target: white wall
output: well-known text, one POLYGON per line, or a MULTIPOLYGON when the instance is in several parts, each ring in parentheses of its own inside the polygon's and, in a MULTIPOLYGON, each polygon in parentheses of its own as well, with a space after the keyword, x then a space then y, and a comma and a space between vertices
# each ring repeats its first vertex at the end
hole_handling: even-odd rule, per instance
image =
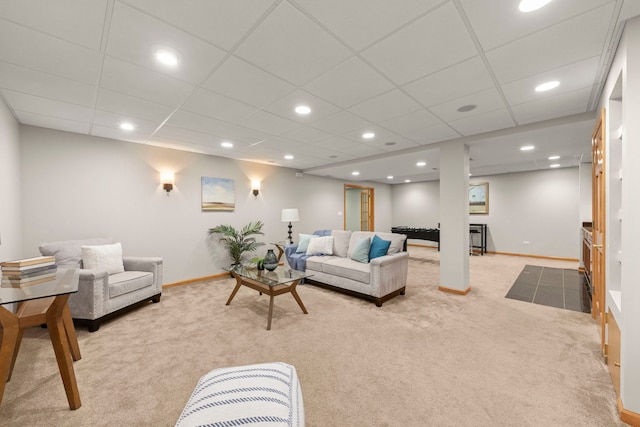
POLYGON ((19 125, 0 97, 0 193, 1 197, 0 208, 0 260, 18 259, 21 255, 22 244, 21 237, 21 196, 20 161, 19 125))
MULTIPOLYGON (((539 171, 516 173, 472 178, 471 183, 489 182, 489 215, 470 215, 469 223, 488 223, 487 250, 492 251, 579 259, 580 248, 579 213, 580 199, 578 167, 539 171), (528 241, 528 246, 522 243, 528 241)), ((402 225, 420 227, 436 227, 439 220, 439 202, 438 181, 396 185, 392 187, 392 200, 394 225, 402 225)), ((411 240, 412 244, 422 241, 411 240)))
MULTIPOLYGON (((22 234, 23 250, 21 256, 38 255, 37 247, 40 242, 103 236, 109 236, 122 242, 125 254, 157 256, 164 258, 165 284, 220 273, 227 262, 218 246, 208 245, 207 229, 220 224, 230 224, 239 228, 250 221, 261 220, 265 223, 265 242, 281 241, 287 237, 287 224, 280 222, 281 208, 298 208, 301 221, 293 225, 293 236, 296 241, 298 233, 310 233, 317 229, 343 229, 343 181, 308 175, 298 178, 292 169, 228 159, 27 126, 21 126, 23 215, 22 234), (234 212, 202 212, 200 208, 201 190, 201 175, 235 179, 236 208, 234 212), (175 170, 175 187, 168 198, 159 183, 160 170, 175 170), (250 179, 261 179, 261 192, 257 199, 251 194, 250 179)), ((366 183, 376 188, 376 223, 379 230, 389 230, 391 223, 390 196, 389 185, 366 183)))

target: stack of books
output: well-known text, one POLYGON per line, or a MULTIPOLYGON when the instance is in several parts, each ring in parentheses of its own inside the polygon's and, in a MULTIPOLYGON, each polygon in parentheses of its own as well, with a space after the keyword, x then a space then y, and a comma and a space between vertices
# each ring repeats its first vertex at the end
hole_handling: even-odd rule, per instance
POLYGON ((56 269, 55 258, 51 256, 38 257, 4 262, 0 263, 2 274, 1 282, 3 287, 19 287, 38 284, 54 280, 56 276, 56 269))

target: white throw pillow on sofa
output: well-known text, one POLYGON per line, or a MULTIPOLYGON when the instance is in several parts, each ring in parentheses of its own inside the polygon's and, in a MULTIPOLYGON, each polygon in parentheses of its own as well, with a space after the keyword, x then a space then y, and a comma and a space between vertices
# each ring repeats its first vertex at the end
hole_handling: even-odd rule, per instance
POLYGON ((308 247, 305 255, 318 255, 322 254, 327 255, 333 255, 333 236, 323 236, 311 239, 310 239, 308 247))
POLYGON ((105 270, 110 274, 120 273, 124 271, 122 256, 122 247, 120 242, 109 245, 97 245, 95 246, 85 245, 81 246, 82 252, 83 267, 86 269, 99 270, 105 270))

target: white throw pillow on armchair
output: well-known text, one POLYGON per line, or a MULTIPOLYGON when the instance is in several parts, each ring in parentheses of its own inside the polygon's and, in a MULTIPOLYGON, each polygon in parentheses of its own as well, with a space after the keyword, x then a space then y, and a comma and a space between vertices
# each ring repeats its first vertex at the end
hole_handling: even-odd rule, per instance
POLYGON ((120 273, 124 271, 122 256, 122 247, 120 242, 109 245, 97 245, 93 246, 89 245, 85 245, 81 246, 82 252, 83 268, 95 270, 106 270, 110 274, 120 273))

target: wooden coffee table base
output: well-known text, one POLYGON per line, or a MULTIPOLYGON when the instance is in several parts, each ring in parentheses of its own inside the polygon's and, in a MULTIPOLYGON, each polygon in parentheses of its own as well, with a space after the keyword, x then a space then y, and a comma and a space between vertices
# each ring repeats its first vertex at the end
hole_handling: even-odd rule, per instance
POLYGON ((236 285, 225 305, 229 305, 242 285, 246 286, 259 292, 270 296, 267 326, 267 330, 271 330, 271 323, 273 311, 274 298, 275 296, 287 293, 291 293, 294 298, 302 310, 304 314, 308 314, 306 309, 296 290, 297 285, 299 284, 301 280, 296 280, 289 283, 270 286, 248 278, 242 277, 235 272, 231 271, 232 276, 236 279, 236 285))

